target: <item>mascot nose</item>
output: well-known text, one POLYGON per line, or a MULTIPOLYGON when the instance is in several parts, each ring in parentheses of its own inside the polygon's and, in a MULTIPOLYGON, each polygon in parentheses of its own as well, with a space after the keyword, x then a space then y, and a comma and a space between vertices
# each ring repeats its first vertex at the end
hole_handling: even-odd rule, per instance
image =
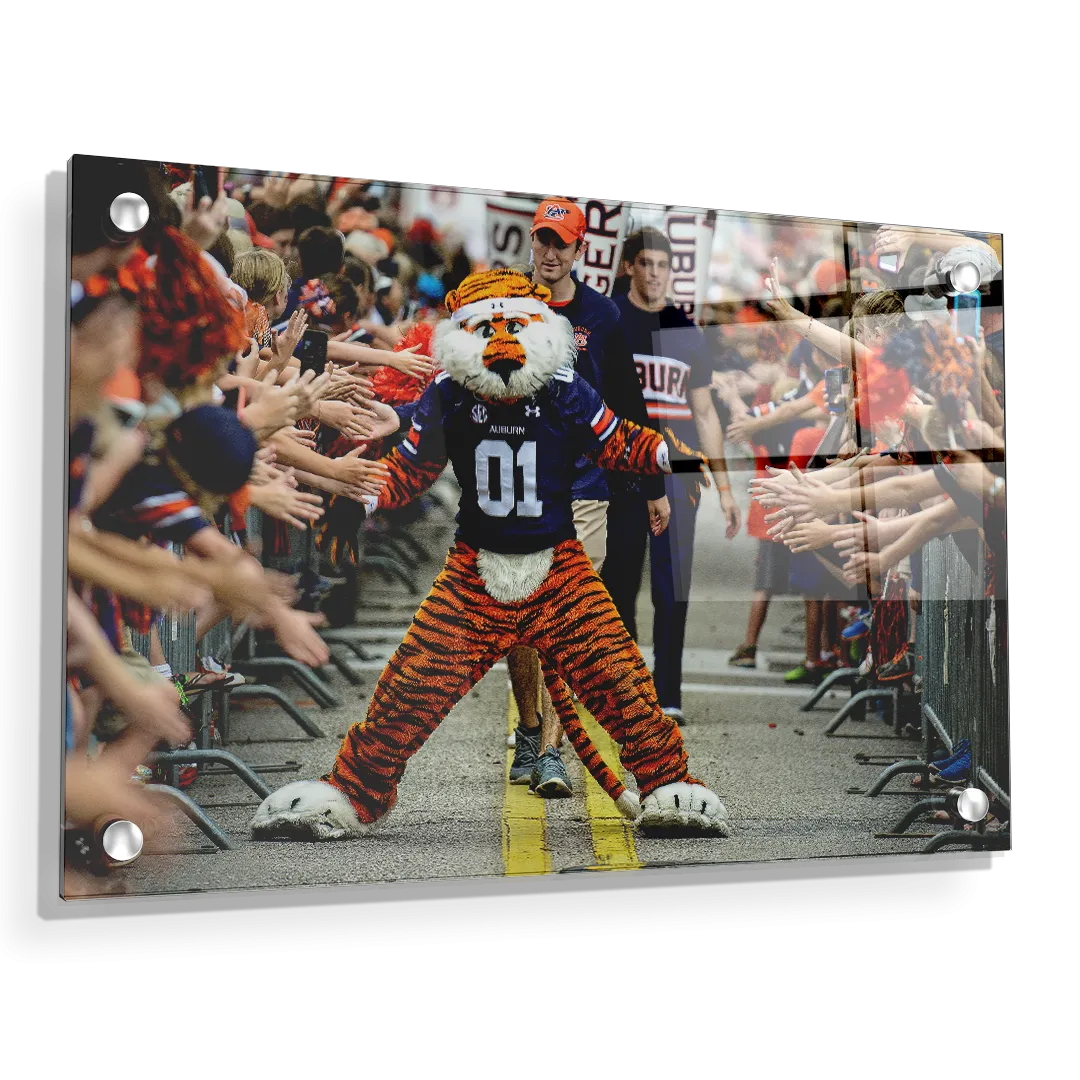
POLYGON ((483 354, 483 362, 486 367, 500 377, 507 384, 512 374, 525 366, 526 356, 524 348, 517 338, 504 330, 498 330, 488 341, 483 354))

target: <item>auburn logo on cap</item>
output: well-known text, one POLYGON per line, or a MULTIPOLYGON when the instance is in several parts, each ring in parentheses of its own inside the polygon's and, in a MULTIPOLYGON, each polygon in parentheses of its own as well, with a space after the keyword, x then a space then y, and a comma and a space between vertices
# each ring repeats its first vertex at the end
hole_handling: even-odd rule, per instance
POLYGON ((544 214, 544 218, 560 220, 566 217, 568 213, 568 209, 563 206, 553 204, 549 204, 545 209, 544 214))

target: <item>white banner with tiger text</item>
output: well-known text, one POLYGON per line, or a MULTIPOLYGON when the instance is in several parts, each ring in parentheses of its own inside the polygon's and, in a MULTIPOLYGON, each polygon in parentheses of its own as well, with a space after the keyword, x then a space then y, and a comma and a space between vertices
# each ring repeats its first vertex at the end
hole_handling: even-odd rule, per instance
POLYGON ((491 269, 528 264, 530 257, 530 229, 536 206, 535 201, 512 197, 489 196, 486 205, 486 224, 488 244, 488 262, 491 269))
POLYGON ((577 204, 583 211, 586 221, 586 250, 578 269, 578 275, 583 282, 606 296, 611 296, 629 220, 629 209, 624 203, 605 203, 599 200, 578 200, 577 204))

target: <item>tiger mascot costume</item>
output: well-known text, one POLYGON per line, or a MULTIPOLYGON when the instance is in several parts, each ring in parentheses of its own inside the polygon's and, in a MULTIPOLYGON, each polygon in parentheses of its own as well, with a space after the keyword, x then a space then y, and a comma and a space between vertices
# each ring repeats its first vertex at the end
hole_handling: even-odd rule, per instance
POLYGON ((572 745, 623 814, 649 829, 728 833, 726 809, 718 796, 690 775, 680 728, 662 712, 650 674, 574 531, 571 498, 574 464, 584 452, 607 469, 644 473, 705 469, 701 458, 673 460, 662 435, 613 416, 594 389, 574 372, 575 350, 570 323, 546 305, 551 292, 519 272, 500 269, 471 275, 445 298, 450 317, 436 328, 433 352, 442 371, 421 397, 407 435, 386 457, 390 478, 369 509, 401 507, 424 493, 451 461, 461 490, 456 540, 441 571, 376 685, 366 718, 349 729, 330 772, 319 780, 290 783, 264 799, 251 824, 254 838, 328 840, 358 836, 393 807, 406 764, 460 699, 515 645, 537 649, 549 691, 572 745), (619 746, 621 764, 635 779, 640 797, 625 789, 603 761, 581 726, 566 683, 619 746))

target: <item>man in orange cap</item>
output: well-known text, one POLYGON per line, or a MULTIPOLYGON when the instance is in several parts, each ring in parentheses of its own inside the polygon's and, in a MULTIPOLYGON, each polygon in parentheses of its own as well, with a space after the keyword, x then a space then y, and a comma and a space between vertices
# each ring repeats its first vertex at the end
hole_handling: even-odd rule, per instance
MULTIPOLYGON (((577 279, 573 267, 586 251, 586 216, 578 205, 568 198, 548 197, 538 204, 531 229, 532 282, 551 290, 550 307, 571 322, 577 356, 575 369, 615 413, 643 426, 647 421, 645 402, 630 350, 619 326, 619 311, 614 302, 577 279)), ((542 689, 542 712, 537 715, 537 696, 542 686, 536 651, 522 646, 509 653, 508 668, 520 718, 514 737, 515 754, 510 773, 511 783, 527 784, 541 797, 567 797, 573 792, 559 753, 560 725, 546 688, 542 689)), ((614 477, 584 457, 578 461, 572 492, 575 531, 597 573, 602 569, 607 549, 607 512, 612 486, 643 485, 650 499, 667 514, 662 477, 614 477)))

